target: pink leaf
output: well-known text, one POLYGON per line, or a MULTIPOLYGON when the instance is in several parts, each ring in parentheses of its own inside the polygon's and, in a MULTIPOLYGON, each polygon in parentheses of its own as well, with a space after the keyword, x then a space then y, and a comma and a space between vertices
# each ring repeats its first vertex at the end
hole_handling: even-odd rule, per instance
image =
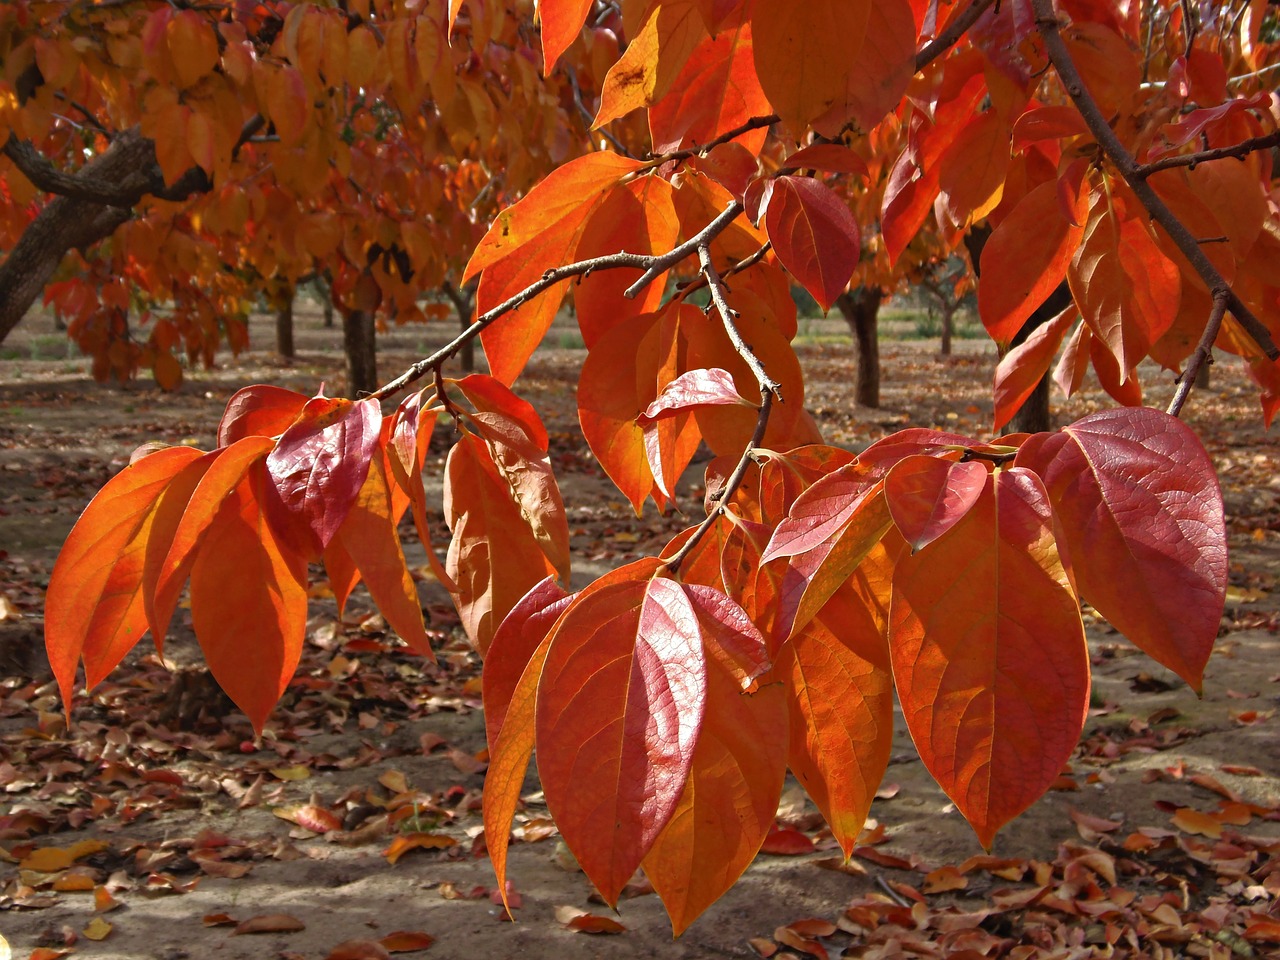
POLYGON ((825 310, 829 309, 847 285, 860 258, 860 228, 846 204, 835 192, 821 182, 809 178, 782 176, 774 180, 764 213, 765 228, 780 261, 813 296, 825 310))

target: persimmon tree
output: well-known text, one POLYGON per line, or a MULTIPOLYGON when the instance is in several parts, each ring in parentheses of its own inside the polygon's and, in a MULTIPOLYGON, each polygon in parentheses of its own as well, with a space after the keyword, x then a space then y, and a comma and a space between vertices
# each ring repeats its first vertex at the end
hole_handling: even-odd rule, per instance
MULTIPOLYGON (((582 867, 609 904, 642 866, 680 932, 736 880, 768 834, 787 768, 803 783, 847 855, 888 763, 895 695, 924 763, 989 848, 998 830, 1046 791, 1075 747, 1088 709, 1090 675, 1080 604, 1087 601, 1144 651, 1199 690, 1224 603, 1227 563, 1222 501, 1209 457, 1180 414, 1198 369, 1217 348, 1242 355, 1257 380, 1267 421, 1280 403, 1275 341, 1280 311, 1272 264, 1280 237, 1269 148, 1280 141, 1262 76, 1275 58, 1269 5, 1098 2, 651 0, 620 5, 618 57, 604 76, 595 120, 605 147, 564 161, 498 214, 472 253, 461 282, 476 282, 476 321, 448 345, 360 400, 336 399, 253 385, 230 399, 212 451, 149 445, 94 498, 66 542, 49 585, 45 635, 64 701, 101 680, 148 630, 161 643, 184 586, 210 670, 259 731, 291 679, 304 641, 309 563, 322 563, 341 607, 360 580, 410 648, 432 655, 396 528, 410 514, 484 664, 483 687, 490 755, 484 803, 487 849, 502 881, 510 826, 533 751, 551 814, 582 867), (1065 277, 1073 304, 1004 356, 995 377, 997 433, 1065 344, 1058 379, 1073 390, 1090 367, 1121 404, 1053 432, 976 438, 909 428, 856 454, 824 444, 805 407, 791 281, 829 309, 872 255, 898 263, 928 216, 953 243, 973 224, 994 225, 981 257, 980 318, 1004 345, 1065 277), (587 352, 576 395, 582 433, 601 466, 636 510, 671 507, 697 447, 709 446, 704 517, 661 550, 569 593, 568 526, 539 412, 519 395, 519 377, 570 287, 587 352), (431 550, 421 472, 427 441, 439 421, 453 430, 443 500, 451 538, 442 560, 431 550), (1168 412, 1140 406, 1139 364, 1149 357, 1181 374, 1168 412), (855 214, 871 156, 891 169, 872 226, 855 214), (447 365, 473 337, 482 342, 490 373, 450 378, 447 365)), ((596 12, 587 0, 544 0, 539 9, 542 71, 552 76, 596 12)))
MULTIPOLYGON (((209 363, 220 343, 244 347, 248 312, 256 302, 276 303, 306 275, 327 275, 350 344, 368 343, 374 321, 405 323, 447 313, 447 304, 421 304, 420 294, 458 276, 491 215, 553 166, 590 145, 568 132, 577 121, 567 81, 538 78, 535 39, 497 3, 477 3, 445 34, 445 0, 409 6, 376 0, 342 6, 232 3, 178 8, 165 3, 14 3, 0 8, 0 182, 6 195, 0 231, 0 337, 8 333, 39 294, 69 322, 70 334, 95 361, 94 375, 126 378, 142 366, 166 389, 181 381, 180 355, 209 363)), ((583 83, 596 83, 591 56, 584 52, 575 68, 583 83)), ((366 392, 377 386, 366 373, 355 385, 366 392)))

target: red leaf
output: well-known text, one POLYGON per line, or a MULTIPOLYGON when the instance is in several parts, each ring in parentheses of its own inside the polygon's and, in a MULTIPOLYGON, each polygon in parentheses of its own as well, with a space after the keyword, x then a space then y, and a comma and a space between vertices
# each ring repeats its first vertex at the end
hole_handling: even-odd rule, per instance
POLYGON ((1150 408, 1106 410, 1083 418, 1060 433, 1034 435, 1020 449, 1016 463, 1041 474, 1053 503, 1058 533, 1081 595, 1130 640, 1199 690, 1202 673, 1216 637, 1225 600, 1227 560, 1222 498, 1211 460, 1192 431, 1175 418, 1150 408))
POLYGON ((738 405, 757 410, 756 405, 739 394, 731 374, 720 368, 689 370, 669 383, 641 415, 644 420, 653 420, 674 415, 678 411, 701 405, 738 405))
POLYGON ((280 436, 301 413, 308 399, 304 394, 271 385, 257 384, 241 388, 228 401, 218 427, 217 442, 219 447, 225 447, 244 437, 253 435, 280 436))
POLYGON ((391 953, 403 953, 414 952, 427 949, 435 942, 435 938, 423 932, 417 931, 396 931, 381 938, 379 942, 391 953))
POLYGON ((592 6, 592 0, 546 0, 539 6, 544 67, 544 75, 550 76, 559 58, 575 40, 581 31, 592 6))
POLYGON ((803 177, 784 176, 774 179, 764 215, 764 222, 769 238, 780 261, 813 296, 825 310, 829 309, 847 285, 858 262, 860 249, 860 228, 845 202, 830 188, 818 181, 803 177))
POLYGON ((91 501, 65 541, 53 569, 46 597, 45 636, 49 659, 65 705, 69 711, 79 660, 86 658, 87 685, 92 687, 106 675, 141 638, 148 626, 142 590, 144 559, 160 498, 175 476, 201 454, 187 447, 168 447, 132 463, 109 481, 91 501))
POLYGON ((904 459, 892 468, 885 479, 884 489, 887 506, 899 532, 916 553, 944 534, 963 518, 985 488, 989 472, 986 466, 978 462, 953 462, 927 456, 912 456, 904 459))
POLYGON ((381 413, 378 401, 370 399, 355 402, 317 397, 308 401, 297 421, 286 430, 265 462, 276 494, 270 506, 278 508, 282 531, 298 536, 297 548, 318 556, 333 539, 360 494, 380 437, 381 413))
POLYGON ((802 148, 789 155, 783 163, 783 169, 793 171, 810 168, 830 172, 852 174, 869 177, 868 166, 861 156, 842 144, 834 143, 817 143, 802 148))
POLYGON ((564 839, 607 903, 612 906, 675 810, 688 777, 704 714, 707 679, 701 632, 687 594, 677 582, 659 578, 617 582, 595 590, 588 588, 564 615, 550 645, 537 696, 537 735, 539 768, 547 803, 564 839))
POLYGON ((233 932, 234 935, 265 933, 284 933, 297 932, 305 929, 305 923, 289 915, 279 914, 266 914, 252 917, 238 924, 233 932))
POLYGON ((950 531, 921 552, 900 558, 893 579, 890 631, 894 676, 905 719, 925 765, 975 829, 982 844, 989 849, 997 830, 1038 798, 1056 778, 1077 743, 1088 709, 1089 667, 1077 600, 1054 544, 1048 498, 1037 476, 1016 466, 994 474, 979 500, 950 531))

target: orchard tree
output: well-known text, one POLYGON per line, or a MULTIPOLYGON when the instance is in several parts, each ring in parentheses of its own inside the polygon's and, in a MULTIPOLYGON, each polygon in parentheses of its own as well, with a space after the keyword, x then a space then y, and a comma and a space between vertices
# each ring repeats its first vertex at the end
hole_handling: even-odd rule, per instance
MULTIPOLYGON (((477 2, 445 32, 445 0, 413 5, 378 0, 339 7, 304 4, 16 3, 0 7, 0 181, 7 196, 0 224, 0 340, 40 295, 69 322, 70 334, 93 359, 95 376, 127 378, 140 366, 152 368, 161 386, 174 387, 183 374, 175 352, 209 364, 220 342, 243 348, 248 311, 260 300, 279 310, 298 282, 316 273, 326 277, 344 322, 354 392, 373 390, 373 321, 405 323, 448 311, 444 304, 420 304, 421 295, 456 277, 499 205, 590 144, 571 132, 577 113, 569 83, 539 79, 536 37, 495 2, 477 2)), ((602 58, 581 54, 574 77, 596 84, 617 48, 610 31, 601 31, 602 58)))
MULTIPOLYGON (((989 848, 997 831, 1049 788, 1075 747, 1088 711, 1090 672, 1079 603, 1086 600, 1140 648, 1199 690, 1224 605, 1227 565, 1222 501, 1209 457, 1179 419, 1197 371, 1217 348, 1242 355, 1257 381, 1268 422, 1280 404, 1280 292, 1272 268, 1280 247, 1270 150, 1280 139, 1265 76, 1274 60, 1275 17, 1266 3, 863 0, 638 0, 602 14, 590 0, 545 0, 539 6, 542 73, 553 78, 606 28, 621 41, 600 87, 597 149, 563 161, 495 217, 459 280, 476 283, 476 321, 451 343, 360 400, 307 397, 271 386, 246 387, 227 404, 214 451, 150 444, 94 498, 66 542, 48 587, 46 643, 64 700, 102 680, 148 630, 161 642, 188 581, 192 622, 213 674, 259 731, 293 675, 305 636, 308 564, 321 561, 341 607, 360 580, 410 648, 432 655, 396 528, 409 512, 484 664, 483 686, 490 755, 484 803, 487 848, 503 889, 510 826, 533 750, 548 804, 564 839, 609 904, 642 866, 680 932, 733 883, 762 846, 790 767, 849 853, 889 760, 895 694, 924 763, 989 848), (995 376, 997 432, 1063 349, 1058 379, 1073 390, 1090 368, 1123 406, 1090 415, 1060 431, 976 438, 909 428, 855 455, 823 443, 804 405, 792 281, 830 308, 874 257, 899 264, 930 215, 952 249, 975 224, 994 226, 980 259, 979 313, 991 337, 1006 346, 1064 279, 1072 304, 1006 353, 995 376), (676 502, 676 482, 704 441, 717 455, 707 468, 706 516, 661 550, 569 594, 568 526, 539 413, 518 395, 518 378, 571 286, 587 354, 576 395, 582 431, 599 463, 636 510, 676 502), (443 509, 452 534, 442 562, 429 547, 421 468, 436 422, 451 426, 443 509), (1168 413, 1141 406, 1137 367, 1148 356, 1181 375, 1168 413), (492 373, 451 379, 446 366, 473 337, 481 340, 492 373), (857 204, 878 190, 871 159, 889 171, 873 213, 857 204)), ((449 28, 477 6, 450 0, 449 28)))

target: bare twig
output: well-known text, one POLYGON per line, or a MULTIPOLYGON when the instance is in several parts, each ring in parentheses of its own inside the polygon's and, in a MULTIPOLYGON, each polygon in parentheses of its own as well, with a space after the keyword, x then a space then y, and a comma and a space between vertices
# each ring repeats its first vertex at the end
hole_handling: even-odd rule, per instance
POLYGON ((1212 363, 1211 351, 1224 320, 1229 300, 1230 291, 1225 288, 1214 289, 1212 308, 1203 334, 1178 380, 1177 388, 1167 410, 1171 416, 1179 416, 1194 386, 1199 373, 1206 362, 1212 363))
POLYGON ((917 53, 915 67, 917 73, 935 59, 947 52, 978 19, 987 8, 992 5, 993 0, 975 0, 968 8, 949 23, 946 29, 917 53))
POLYGON ((759 128, 771 126, 781 120, 777 114, 750 118, 742 124, 703 144, 659 155, 652 158, 653 165, 686 159, 703 154, 718 145, 729 142, 746 133, 759 128))
POLYGON ((1140 165, 1120 141, 1087 88, 1061 35, 1051 0, 1032 0, 1037 26, 1044 41, 1046 50, 1065 88, 1103 152, 1126 181, 1152 217, 1166 232, 1210 290, 1225 291, 1227 307, 1250 336, 1271 360, 1280 359, 1280 353, 1267 328, 1243 302, 1200 248, 1194 236, 1139 174, 1140 165))
POLYGON ((665 566, 671 573, 676 573, 683 562, 725 510, 744 478, 765 435, 774 399, 782 400, 780 385, 767 374, 760 360, 743 338, 736 324, 736 313, 727 303, 723 281, 713 264, 708 246, 704 245, 697 247, 701 269, 711 293, 712 304, 719 314, 724 328, 739 355, 745 360, 757 380, 761 396, 761 406, 753 434, 720 493, 715 505, 677 552, 665 562, 665 566))
POLYGON ((1280 145, 1280 131, 1275 131, 1270 134, 1247 139, 1236 144, 1188 154, 1174 155, 1140 165, 1134 171, 1135 176, 1144 179, 1161 170, 1184 166, 1194 166, 1201 163, 1227 158, 1239 158, 1258 151, 1265 150, 1280 145))
POLYGON ((655 279, 674 265, 700 248, 720 233, 742 213, 744 208, 741 202, 734 201, 722 213, 697 234, 665 254, 657 257, 647 258, 651 261, 644 269, 644 274, 624 291, 623 295, 628 299, 633 299, 655 279))
POLYGON ((572 67, 566 67, 565 72, 570 84, 574 102, 584 122, 588 135, 592 133, 593 129, 609 142, 619 154, 629 157, 634 157, 631 153, 610 131, 603 127, 593 128, 594 116, 584 103, 583 97, 576 70, 572 67))

